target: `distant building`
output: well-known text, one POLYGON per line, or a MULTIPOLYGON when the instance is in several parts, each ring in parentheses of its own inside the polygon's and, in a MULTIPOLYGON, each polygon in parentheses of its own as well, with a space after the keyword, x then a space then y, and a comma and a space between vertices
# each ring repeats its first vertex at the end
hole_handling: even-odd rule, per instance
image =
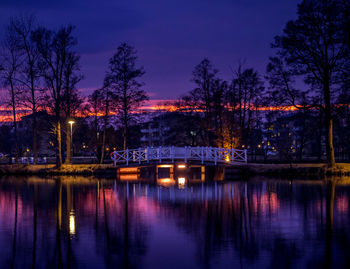
POLYGON ((169 132, 170 130, 169 123, 164 116, 165 115, 161 115, 159 116, 154 118, 153 120, 143 123, 141 129, 141 133, 140 144, 144 147, 150 147, 163 146, 167 145, 167 141, 169 137, 169 132))
POLYGON ((145 147, 168 146, 201 146, 200 142, 200 128, 199 123, 198 116, 188 115, 184 113, 167 112, 162 114, 158 115, 152 119, 142 124, 141 131, 141 135, 140 142, 141 146, 145 147))
POLYGON ((277 157, 281 160, 293 159, 297 159, 301 160, 306 157, 322 158, 321 154, 325 149, 325 138, 319 118, 311 113, 299 112, 290 112, 279 114, 276 118, 276 115, 272 117, 267 117, 266 121, 263 128, 263 140, 259 146, 262 148, 265 157, 277 157))
MULTIPOLYGON (((55 136, 52 130, 53 130, 52 120, 52 116, 45 111, 40 111, 36 113, 37 123, 37 151, 39 156, 55 156, 55 136)), ((22 117, 22 120, 18 122, 18 131, 19 131, 22 144, 22 149, 25 153, 25 155, 32 156, 33 152, 32 151, 33 136, 32 131, 32 122, 33 118, 32 114, 22 117)))

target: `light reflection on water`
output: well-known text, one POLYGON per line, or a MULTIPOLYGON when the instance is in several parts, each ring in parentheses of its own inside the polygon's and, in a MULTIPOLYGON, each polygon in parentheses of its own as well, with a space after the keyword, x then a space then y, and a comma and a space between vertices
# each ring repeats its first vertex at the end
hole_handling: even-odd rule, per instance
POLYGON ((0 268, 60 268, 116 268, 226 268, 234 266, 242 268, 300 268, 309 267, 350 268, 350 223, 349 204, 350 186, 343 182, 327 181, 286 181, 255 179, 250 181, 201 183, 190 185, 181 181, 176 184, 162 186, 153 184, 135 182, 131 183, 85 178, 66 177, 50 179, 10 177, 0 179, 0 268))

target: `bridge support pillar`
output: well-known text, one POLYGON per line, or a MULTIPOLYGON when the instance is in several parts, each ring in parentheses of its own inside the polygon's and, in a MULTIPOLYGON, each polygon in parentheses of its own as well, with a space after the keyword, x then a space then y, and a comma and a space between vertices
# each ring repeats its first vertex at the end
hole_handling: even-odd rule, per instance
POLYGON ((174 179, 174 165, 172 164, 159 164, 161 165, 156 165, 156 180, 160 179, 159 178, 159 168, 168 168, 169 170, 169 177, 170 179, 174 179))
POLYGON ((201 181, 204 182, 205 180, 205 166, 201 166, 201 181))

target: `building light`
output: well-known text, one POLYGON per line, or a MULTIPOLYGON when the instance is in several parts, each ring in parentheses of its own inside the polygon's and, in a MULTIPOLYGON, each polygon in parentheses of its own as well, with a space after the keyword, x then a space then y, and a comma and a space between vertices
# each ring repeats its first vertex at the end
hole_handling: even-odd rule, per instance
POLYGON ((261 148, 261 146, 262 145, 258 144, 258 148, 261 148))
POLYGON ((179 164, 177 167, 180 169, 185 169, 186 167, 186 165, 184 164, 179 164))
POLYGON ((230 159, 228 155, 225 156, 225 161, 228 162, 230 162, 230 159))

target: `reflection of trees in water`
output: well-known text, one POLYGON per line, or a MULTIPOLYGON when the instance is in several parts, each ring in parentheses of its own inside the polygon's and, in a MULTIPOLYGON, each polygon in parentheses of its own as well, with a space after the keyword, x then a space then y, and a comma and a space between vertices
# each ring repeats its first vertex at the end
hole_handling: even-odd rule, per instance
POLYGON ((123 191, 116 193, 111 189, 111 186, 106 186, 102 182, 102 188, 103 210, 100 214, 103 214, 104 227, 104 237, 106 249, 104 250, 104 254, 107 264, 119 265, 124 268, 131 268, 136 267, 141 263, 140 258, 145 255, 146 250, 147 234, 148 230, 144 222, 141 217, 140 213, 134 200, 129 198, 129 194, 128 185, 125 185, 123 191))
POLYGON ((15 205, 14 222, 13 237, 12 254, 11 264, 10 268, 14 268, 14 265, 16 257, 16 253, 17 235, 17 229, 18 211, 18 192, 16 188, 15 193, 15 205))
MULTIPOLYGON (((210 192, 209 198, 202 201, 194 200, 190 201, 170 200, 161 203, 171 203, 161 209, 163 214, 175 220, 179 226, 194 238, 197 246, 197 254, 200 264, 210 266, 210 262, 215 259, 218 253, 233 251, 235 259, 248 264, 254 264, 263 253, 268 255, 271 259, 269 266, 274 267, 278 265, 288 268, 299 261, 311 264, 322 263, 332 265, 331 261, 340 265, 344 265, 344 260, 331 260, 331 250, 335 245, 331 241, 333 217, 335 182, 331 184, 313 185, 307 184, 296 185, 288 182, 248 183, 233 183, 205 189, 204 197, 208 197, 207 192, 210 192), (312 248, 325 249, 325 255, 317 254, 322 252, 311 253, 312 248), (319 210, 315 210, 315 202, 320 205, 319 210)), ((341 246, 349 251, 349 232, 342 231, 343 242, 337 242, 337 247, 341 246)), ((348 219, 343 223, 339 223, 337 229, 348 227, 350 221, 348 212, 346 212, 348 219)))
POLYGON ((0 254, 0 265, 9 268, 76 268, 79 262, 77 256, 84 257, 81 248, 83 246, 96 247, 94 256, 85 258, 97 262, 100 266, 113 267, 119 265, 123 267, 136 267, 145 253, 148 230, 140 215, 140 211, 133 201, 124 196, 117 197, 113 192, 111 187, 112 181, 104 183, 98 195, 96 183, 82 185, 70 183, 65 180, 58 179, 49 183, 43 180, 38 182, 18 181, 0 181, 0 216, 7 216, 4 218, 0 217, 0 224, 1 228, 9 231, 1 239, 3 246, 9 246, 8 251, 0 254), (70 226, 72 212, 74 212, 75 227, 70 226), (89 234, 90 230, 95 232, 89 234), (74 234, 71 232, 74 227, 74 234))
POLYGON ((299 263, 313 267, 350 267, 346 259, 350 249, 349 187, 338 185, 334 180, 326 183, 298 184, 272 181, 262 182, 240 182, 197 186, 183 190, 167 189, 144 185, 148 198, 139 194, 131 195, 132 184, 119 184, 114 187, 112 181, 93 181, 82 184, 66 178, 52 181, 34 179, 25 181, 17 180, 1 180, 0 185, 0 226, 6 233, 0 233, 4 250, 0 257, 0 264, 7 268, 28 268, 34 265, 38 268, 74 268, 81 264, 86 246, 92 251, 87 259, 108 267, 138 267, 147 253, 147 243, 149 239, 149 225, 143 216, 145 204, 170 223, 175 223, 192 238, 196 246, 196 256, 201 267, 211 267, 214 260, 220 258, 220 254, 230 256, 243 266, 255 265, 261 261, 260 256, 265 255, 265 267, 294 267, 299 263), (74 212, 75 226, 70 228, 71 212, 74 212))

